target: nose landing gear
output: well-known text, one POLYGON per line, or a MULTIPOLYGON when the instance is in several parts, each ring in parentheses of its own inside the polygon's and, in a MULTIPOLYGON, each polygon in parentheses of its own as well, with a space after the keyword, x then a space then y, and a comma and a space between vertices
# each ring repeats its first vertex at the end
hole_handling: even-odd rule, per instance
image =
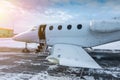
POLYGON ((27 47, 27 42, 25 42, 25 47, 22 51, 22 52, 27 53, 31 52, 30 51, 27 47))

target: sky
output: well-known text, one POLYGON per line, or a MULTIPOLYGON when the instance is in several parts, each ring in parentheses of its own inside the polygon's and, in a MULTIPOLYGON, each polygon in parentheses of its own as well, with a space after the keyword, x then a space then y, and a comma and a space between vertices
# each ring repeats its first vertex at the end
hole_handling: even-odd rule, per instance
POLYGON ((15 32, 15 33, 19 33, 27 30, 28 29, 33 27, 34 26, 39 25, 43 23, 71 23, 84 21, 97 20, 109 20, 114 18, 115 17, 120 17, 120 9, 119 11, 120 5, 120 0, 0 0, 0 27, 3 27, 14 28, 15 32))

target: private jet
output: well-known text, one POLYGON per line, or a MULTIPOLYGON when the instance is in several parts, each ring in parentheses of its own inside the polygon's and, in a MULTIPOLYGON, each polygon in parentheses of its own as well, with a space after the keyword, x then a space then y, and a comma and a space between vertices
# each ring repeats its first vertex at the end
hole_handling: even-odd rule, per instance
POLYGON ((13 37, 13 40, 26 42, 31 43, 31 42, 38 43, 41 45, 51 46, 52 47, 50 53, 50 54, 47 58, 47 60, 55 64, 58 64, 64 66, 76 67, 87 68, 97 68, 101 69, 102 67, 86 52, 85 48, 89 48, 108 43, 120 40, 120 22, 116 20, 113 20, 109 21, 94 21, 77 23, 71 24, 42 24, 31 29, 25 32, 19 34, 13 37))

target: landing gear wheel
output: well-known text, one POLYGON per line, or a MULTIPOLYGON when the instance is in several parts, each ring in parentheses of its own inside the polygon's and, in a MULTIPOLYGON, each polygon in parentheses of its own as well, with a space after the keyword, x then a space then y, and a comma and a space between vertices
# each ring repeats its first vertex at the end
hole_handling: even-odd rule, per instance
POLYGON ((27 48, 27 43, 25 43, 25 48, 21 51, 25 53, 29 53, 30 52, 27 48))
POLYGON ((22 50, 22 52, 27 53, 31 52, 26 48, 22 50))

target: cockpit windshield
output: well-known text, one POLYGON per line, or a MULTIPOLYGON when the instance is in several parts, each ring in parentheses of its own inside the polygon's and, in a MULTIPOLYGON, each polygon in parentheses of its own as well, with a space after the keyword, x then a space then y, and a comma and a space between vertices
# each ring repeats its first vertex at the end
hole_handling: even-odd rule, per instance
POLYGON ((35 26, 30 30, 33 31, 37 30, 37 26, 35 26))

